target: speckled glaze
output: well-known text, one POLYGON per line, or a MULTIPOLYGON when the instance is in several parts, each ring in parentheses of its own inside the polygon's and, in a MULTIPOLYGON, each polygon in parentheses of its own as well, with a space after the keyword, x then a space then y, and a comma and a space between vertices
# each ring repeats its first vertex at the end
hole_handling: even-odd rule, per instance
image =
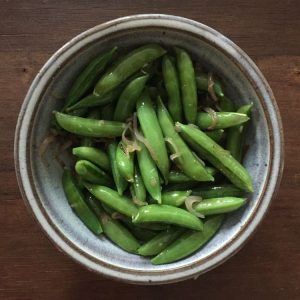
POLYGON ((95 27, 79 35, 66 44, 53 55, 39 72, 32 84, 25 99, 19 117, 15 137, 15 166, 20 189, 27 206, 43 229, 56 246, 75 260, 91 270, 116 279, 139 284, 158 284, 174 282, 197 276, 217 266, 237 252, 257 227, 269 206, 272 197, 279 184, 283 165, 283 136, 279 112, 272 92, 265 79, 256 66, 244 52, 228 39, 216 31, 204 25, 188 19, 168 15, 150 14, 131 16, 115 20, 95 27), (156 42, 168 47, 175 45, 187 49, 194 59, 225 79, 226 92, 238 105, 254 101, 254 107, 248 138, 250 147, 245 160, 245 165, 254 180, 254 193, 249 196, 249 202, 247 206, 227 217, 219 233, 201 250, 185 259, 172 264, 157 266, 150 265, 149 259, 126 253, 111 243, 104 237, 97 238, 84 226, 71 210, 65 198, 61 183, 62 168, 53 158, 56 149, 52 146, 46 155, 50 164, 48 168, 43 165, 38 154, 38 147, 46 135, 50 125, 52 111, 62 106, 62 99, 66 94, 72 80, 77 76, 80 69, 96 54, 107 50, 116 45, 120 47, 120 51, 150 42, 156 42))

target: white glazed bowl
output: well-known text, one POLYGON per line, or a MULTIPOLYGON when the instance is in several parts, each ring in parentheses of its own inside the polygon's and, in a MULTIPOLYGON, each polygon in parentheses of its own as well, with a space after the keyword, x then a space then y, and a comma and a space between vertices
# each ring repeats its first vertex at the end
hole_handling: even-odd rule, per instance
MULTIPOLYGON (((216 31, 204 25, 188 19, 169 15, 150 14, 131 16, 115 20, 95 27, 79 35, 66 44, 50 58, 35 78, 26 96, 19 117, 15 137, 15 162, 18 181, 25 202, 45 232, 56 245, 75 260, 90 269, 106 276, 133 283, 167 283, 183 280, 205 272, 222 263, 240 249, 261 221, 269 206, 271 199, 280 180, 283 163, 283 136, 279 112, 272 92, 265 79, 256 66, 244 52, 228 39, 216 31), (123 50, 150 42, 170 46, 175 45, 185 48, 197 60, 224 79, 226 91, 233 100, 239 104, 254 102, 254 107, 248 140, 250 147, 245 159, 245 165, 254 180, 254 193, 249 196, 249 204, 242 209, 229 215, 216 236, 200 251, 180 261, 171 264, 156 266, 151 265, 149 259, 126 253, 103 237, 98 238, 89 231, 74 214, 67 203, 62 189, 61 180, 62 169, 56 161, 52 160, 48 169, 42 164, 37 149, 49 130, 52 111, 63 106, 60 98, 66 94, 72 80, 77 76, 80 69, 97 53, 105 51, 116 45, 123 50)), ((53 153, 48 154, 48 161, 53 157, 53 153)))

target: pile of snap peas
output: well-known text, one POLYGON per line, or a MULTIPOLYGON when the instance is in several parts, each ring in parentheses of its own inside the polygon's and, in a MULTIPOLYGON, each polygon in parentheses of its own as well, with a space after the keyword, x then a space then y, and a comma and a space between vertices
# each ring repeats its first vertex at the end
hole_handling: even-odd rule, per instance
POLYGON ((221 81, 210 73, 196 67, 189 53, 183 49, 175 47, 167 51, 158 44, 148 44, 122 55, 118 54, 117 46, 95 58, 81 70, 80 74, 72 84, 61 111, 55 111, 53 124, 60 136, 73 141, 71 151, 74 162, 71 167, 64 167, 62 184, 68 202, 81 221, 96 235, 102 234, 125 251, 143 256, 150 256, 152 264, 165 264, 180 260, 198 250, 212 238, 221 226, 225 214, 238 209, 246 203, 245 192, 253 192, 252 179, 242 164, 247 125, 253 103, 238 107, 226 96, 221 81))

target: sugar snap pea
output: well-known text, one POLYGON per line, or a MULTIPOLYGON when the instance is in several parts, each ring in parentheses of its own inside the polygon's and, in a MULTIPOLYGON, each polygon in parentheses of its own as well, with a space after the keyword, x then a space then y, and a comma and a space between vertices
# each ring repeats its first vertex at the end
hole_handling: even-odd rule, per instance
MULTIPOLYGON (((245 128, 246 124, 244 124, 237 126, 233 127, 228 130, 227 140, 226 149, 230 152, 232 156, 240 162, 241 162, 242 158, 242 153, 244 141, 245 128)), ((250 103, 239 108, 238 113, 243 113, 247 115, 250 113, 254 103, 250 103)))
MULTIPOLYGON (((183 173, 179 171, 170 171, 168 179, 169 184, 170 183, 177 183, 190 182, 194 181, 194 180, 183 173)), ((216 175, 217 171, 216 169, 211 167, 205 166, 206 171, 213 176, 216 175)))
POLYGON ((132 80, 124 89, 118 100, 114 113, 114 120, 123 122, 125 121, 130 117, 134 110, 136 103, 142 92, 148 79, 149 79, 149 75, 143 75, 132 80))
POLYGON ((111 142, 108 147, 108 151, 110 162, 112 172, 115 184, 118 192, 121 196, 123 193, 126 189, 128 184, 127 182, 121 175, 118 168, 116 159, 117 143, 115 142, 111 142))
POLYGON ((205 170, 204 166, 200 163, 187 146, 175 130, 173 122, 167 110, 163 104, 160 98, 158 100, 158 119, 164 135, 165 139, 168 143, 169 149, 174 156, 174 161, 182 170, 186 175, 197 181, 214 181, 213 177, 205 170))
POLYGON ((72 149, 72 154, 83 160, 87 160, 95 164, 105 171, 110 172, 111 172, 110 162, 109 161, 108 155, 102 150, 94 147, 90 147, 82 146, 81 147, 77 147, 72 149))
POLYGON ((245 168, 236 160, 231 156, 229 152, 225 150, 220 146, 216 143, 203 132, 199 129, 186 125, 177 122, 176 127, 183 137, 190 145, 193 149, 204 157, 213 165, 218 169, 234 184, 238 187, 244 190, 249 192, 253 192, 252 180, 249 174, 245 168))
POLYGON ((159 203, 161 203, 161 189, 159 176, 158 171, 154 162, 145 146, 142 143, 140 144, 141 150, 137 152, 137 156, 138 162, 139 167, 143 181, 147 190, 152 197, 154 199, 159 203))
POLYGON ((91 162, 86 160, 78 160, 75 165, 75 170, 78 175, 82 177, 85 181, 97 184, 112 186, 112 181, 110 177, 102 170, 97 166, 91 162))
POLYGON ((131 192, 133 200, 133 201, 138 202, 141 204, 147 204, 146 199, 146 190, 142 177, 138 168, 137 166, 135 169, 134 176, 134 180, 132 184, 132 188, 131 192))
POLYGON ((104 234, 113 242, 121 248, 128 252, 132 253, 136 253, 137 250, 140 246, 139 242, 135 238, 130 231, 129 231, 118 221, 112 218, 107 214, 104 211, 101 207, 98 202, 93 196, 89 195, 87 198, 87 201, 98 217, 101 223, 103 230, 104 234))
POLYGON ((124 147, 122 141, 120 141, 117 147, 116 152, 116 164, 120 174, 123 178, 129 182, 133 182, 134 178, 134 169, 133 154, 126 154, 124 150, 124 147))
POLYGON ((210 92, 211 95, 212 91, 218 99, 214 99, 215 102, 217 100, 218 107, 221 111, 230 112, 235 111, 235 106, 233 102, 224 94, 222 86, 219 80, 212 78, 212 75, 209 75, 205 73, 200 73, 200 74, 196 76, 196 80, 197 88, 201 91, 206 91, 210 92), (212 83, 212 89, 214 89, 210 91, 208 85, 212 83), (210 78, 208 77, 211 76, 210 78))
POLYGON ((166 230, 158 234, 138 249, 138 254, 144 256, 151 256, 159 254, 162 251, 171 243, 175 240, 183 233, 183 229, 179 229, 174 227, 166 230))
POLYGON ((206 216, 209 215, 221 214, 230 212, 236 210, 242 206, 246 204, 246 198, 228 197, 223 197, 221 198, 216 198, 204 199, 200 202, 194 206, 194 210, 206 216))
POLYGON ((97 83, 94 90, 94 94, 99 96, 105 94, 113 89, 145 65, 150 63, 161 56, 166 52, 163 48, 158 45, 152 44, 135 49, 119 61, 108 70, 97 83))
POLYGON ((216 233, 219 229, 222 223, 223 219, 223 215, 219 215, 210 218, 205 222, 203 227, 203 231, 199 232, 195 231, 188 231, 184 233, 177 239, 151 260, 152 264, 158 265, 163 264, 174 262, 188 256, 198 250, 208 242, 216 233))
POLYGON ((136 207, 130 199, 124 196, 120 196, 117 191, 105 186, 89 184, 85 184, 85 185, 89 192, 93 195, 99 200, 116 211, 121 213, 127 216, 132 217, 136 215, 138 211, 137 207, 136 207))
POLYGON ((102 107, 107 105, 115 101, 118 97, 122 90, 119 88, 117 88, 113 90, 102 96, 97 96, 93 94, 90 94, 80 100, 73 105, 66 109, 67 112, 72 112, 72 111, 84 108, 88 108, 101 106, 102 107))
POLYGON ((169 174, 168 181, 170 183, 176 183, 189 182, 194 181, 194 180, 186 175, 180 171, 176 171, 172 170, 169 174))
POLYGON ((90 137, 114 137, 121 136, 123 131, 125 127, 125 124, 120 122, 99 120, 78 117, 65 114, 59 112, 55 112, 55 117, 57 122, 61 127, 67 131, 78 135, 90 137))
POLYGON ((151 204, 151 205, 144 206, 139 208, 137 213, 133 218, 133 223, 139 223, 158 222, 176 225, 188 228, 195 230, 203 230, 203 225, 202 221, 192 214, 183 209, 177 207, 166 205, 151 204))
MULTIPOLYGON (((100 119, 100 110, 98 108, 94 108, 90 110, 87 116, 87 118, 92 119, 100 119)), ((92 138, 86 137, 82 137, 81 140, 81 146, 92 147, 94 144, 94 142, 92 138)))
POLYGON ((192 189, 192 195, 199 196, 200 196, 204 199, 212 198, 229 197, 240 197, 245 193, 240 189, 232 184, 221 184, 217 185, 210 185, 200 186, 192 189))
POLYGON ((175 49, 176 52, 177 66, 179 74, 181 92, 184 115, 188 123, 195 123, 197 111, 197 92, 195 74, 193 64, 191 59, 189 55, 185 50, 178 48, 175 49))
POLYGON ((215 121, 213 118, 212 114, 211 114, 204 112, 198 112, 197 117, 196 124, 198 125, 200 129, 204 130, 209 129, 222 129, 235 126, 243 123, 248 121, 250 119, 249 118, 246 114, 230 112, 216 112, 215 115, 215 121))
POLYGON ((148 149, 151 156, 154 161, 164 177, 165 181, 167 181, 169 170, 169 161, 166 147, 162 131, 159 124, 157 116, 150 99, 149 94, 145 91, 141 96, 137 102, 137 116, 142 129, 143 134, 149 143, 151 147, 151 151, 148 149))
POLYGON ((181 122, 182 120, 182 106, 180 94, 180 86, 178 77, 176 67, 174 63, 171 58, 167 55, 165 55, 162 60, 162 70, 165 88, 166 88, 168 96, 168 109, 173 120, 181 122))
MULTIPOLYGON (((208 91, 209 77, 210 76, 206 73, 204 73, 202 72, 196 76, 196 84, 198 89, 202 91, 208 91)), ((219 81, 214 79, 212 79, 214 94, 215 92, 216 96, 221 98, 225 96, 224 95, 222 87, 219 81)))
POLYGON ((192 191, 193 190, 188 190, 184 191, 173 191, 163 192, 162 195, 162 204, 179 207, 180 206, 182 205, 187 197, 191 195, 192 191))
POLYGON ((101 234, 102 230, 101 224, 95 215, 90 209, 84 201, 84 197, 80 190, 77 186, 74 179, 71 174, 70 170, 65 168, 63 174, 62 179, 62 183, 65 194, 68 201, 71 207, 83 223, 94 233, 98 235, 101 234))
POLYGON ((77 102, 88 90, 94 86, 99 76, 104 69, 111 60, 117 49, 116 46, 109 51, 96 58, 89 63, 77 78, 71 87, 65 101, 65 107, 68 107, 77 102))
POLYGON ((102 215, 101 213, 101 222, 103 229, 104 234, 113 242, 121 248, 130 253, 136 253, 138 248, 141 247, 139 243, 129 230, 125 227, 118 221, 113 219, 109 216, 107 214, 103 213, 102 215))

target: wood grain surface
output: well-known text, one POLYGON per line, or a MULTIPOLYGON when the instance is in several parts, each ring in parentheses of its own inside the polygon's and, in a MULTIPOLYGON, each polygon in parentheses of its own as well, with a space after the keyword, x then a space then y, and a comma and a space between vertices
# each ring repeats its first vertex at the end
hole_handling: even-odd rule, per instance
POLYGON ((202 0, 184 1, 119 0, 105 1, 48 1, 0 1, 0 196, 0 299, 182 299, 300 299, 300 133, 300 0, 267 1, 263 0, 243 1, 202 0), (99 276, 86 270, 57 250, 42 232, 25 207, 17 186, 15 175, 13 157, 13 143, 15 127, 19 110, 29 85, 46 60, 60 47, 71 38, 83 31, 100 23, 119 17, 137 13, 165 13, 184 16, 204 23, 223 33, 244 49, 257 64, 268 80, 275 94, 282 116, 285 135, 285 167, 282 181, 278 195, 274 198, 270 211, 255 234, 241 251, 224 264, 195 280, 164 286, 137 286, 120 283, 99 276))

